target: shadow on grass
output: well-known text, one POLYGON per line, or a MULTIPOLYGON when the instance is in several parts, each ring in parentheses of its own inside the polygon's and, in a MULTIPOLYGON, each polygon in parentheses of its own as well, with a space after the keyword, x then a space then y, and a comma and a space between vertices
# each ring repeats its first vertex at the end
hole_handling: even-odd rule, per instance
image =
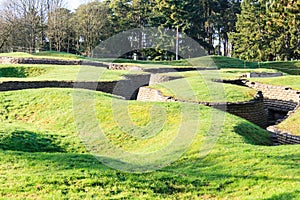
POLYGON ((288 200, 299 199, 300 196, 299 191, 300 190, 295 190, 297 191, 284 193, 277 195, 275 195, 269 198, 263 199, 266 200, 288 200))
POLYGON ((245 123, 241 123, 234 127, 234 132, 235 132, 241 136, 242 136, 245 142, 246 143, 254 145, 270 146, 273 144, 271 139, 271 135, 266 131, 259 127, 255 125, 250 123, 244 122, 245 123))
POLYGON ((3 133, 0 132, 0 149, 7 150, 17 151, 30 152, 64 152, 64 149, 63 149, 56 144, 54 142, 55 138, 46 137, 29 131, 11 131, 13 132, 3 133))
MULTIPOLYGON (((58 172, 61 174, 67 173, 60 179, 53 180, 48 180, 49 184, 68 186, 74 184, 73 180, 86 179, 85 184, 82 188, 87 186, 96 187, 110 188, 114 187, 116 183, 128 188, 134 188, 138 190, 148 192, 150 191, 156 194, 163 195, 170 195, 188 192, 201 191, 212 191, 210 193, 223 192, 240 186, 234 183, 241 181, 245 184, 256 182, 262 184, 272 181, 276 181, 279 183, 296 183, 300 181, 298 177, 290 178, 285 176, 277 177, 276 175, 272 176, 262 175, 252 175, 245 171, 240 173, 232 172, 226 170, 226 166, 220 165, 214 158, 202 160, 197 159, 182 163, 178 166, 173 165, 155 172, 139 174, 121 172, 107 167, 99 162, 94 156, 86 154, 56 153, 34 153, 10 151, 5 151, 3 156, 0 150, 0 154, 2 158, 1 162, 8 163, 14 160, 15 166, 19 163, 24 167, 23 163, 26 159, 26 167, 38 166, 39 170, 47 169, 44 175, 58 172), (68 176, 67 172, 73 172, 68 176)), ((282 194, 276 193, 276 196, 269 199, 284 199, 284 197, 290 197, 295 198, 297 194, 295 193, 286 193, 282 194)), ((122 162, 120 161, 111 159, 110 162, 122 162)), ((252 171, 257 166, 253 166, 254 168, 248 168, 252 171)), ((238 166, 242 169, 244 166, 238 166)))
POLYGON ((38 67, 7 67, 3 68, 0 68, 0 77, 8 77, 21 78, 25 78, 37 76, 41 75, 46 72, 46 69, 45 69, 38 67))

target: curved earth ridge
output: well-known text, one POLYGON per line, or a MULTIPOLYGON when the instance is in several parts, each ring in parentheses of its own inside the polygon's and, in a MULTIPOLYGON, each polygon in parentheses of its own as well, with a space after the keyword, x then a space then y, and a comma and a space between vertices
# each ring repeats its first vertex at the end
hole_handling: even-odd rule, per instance
POLYGON ((75 60, 47 58, 24 58, 6 57, 0 56, 0 64, 38 64, 57 65, 85 65, 99 67, 104 67, 108 68, 109 66, 108 64, 100 62, 83 60, 75 60))
MULTIPOLYGON (((152 74, 142 75, 130 75, 124 76, 125 80, 104 82, 89 82, 67 81, 14 81, 0 82, 0 91, 5 91, 29 89, 48 88, 76 88, 100 91, 120 96, 128 100, 150 101, 171 102, 182 102, 202 104, 203 105, 216 108, 244 118, 264 128, 267 127, 266 113, 264 112, 265 108, 265 103, 276 96, 277 100, 283 101, 281 103, 285 105, 289 102, 288 106, 283 107, 289 111, 287 116, 284 119, 288 118, 295 110, 297 106, 300 107, 300 91, 294 90, 286 87, 269 85, 256 82, 252 82, 243 79, 233 80, 216 80, 214 81, 230 84, 234 84, 247 87, 250 87, 258 91, 262 91, 264 99, 256 98, 247 102, 237 102, 239 103, 223 102, 216 103, 208 102, 192 102, 164 96, 159 91, 144 87, 149 85, 151 82, 151 76, 157 76, 157 72, 152 74), (273 92, 276 91, 285 94, 277 95, 273 92), (144 94, 148 92, 150 94, 142 95, 144 94)), ((267 129, 274 138, 274 144, 300 144, 300 137, 294 136, 286 131, 282 131, 276 128, 276 126, 269 126, 267 129), (290 138, 285 141, 282 136, 284 134, 291 135, 297 139, 291 142, 290 138)), ((183 77, 173 77, 169 79, 164 78, 159 81, 164 82, 183 77)))

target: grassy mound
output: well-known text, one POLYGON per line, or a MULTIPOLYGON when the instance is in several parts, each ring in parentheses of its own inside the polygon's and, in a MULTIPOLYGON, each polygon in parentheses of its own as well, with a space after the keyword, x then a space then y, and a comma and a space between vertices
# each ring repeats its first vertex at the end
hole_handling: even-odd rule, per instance
POLYGON ((9 53, 1 53, 0 56, 14 57, 29 58, 35 57, 40 58, 65 59, 73 59, 71 60, 83 59, 99 61, 111 63, 118 63, 126 65, 137 65, 146 68, 171 67, 191 67, 191 66, 204 68, 211 67, 215 68, 224 69, 232 68, 237 69, 271 69, 281 71, 288 74, 293 75, 300 75, 300 61, 274 62, 254 62, 246 61, 235 58, 226 57, 220 56, 206 56, 197 58, 178 60, 180 61, 136 61, 129 59, 120 59, 122 58, 114 59, 106 59, 88 58, 81 56, 63 52, 50 51, 46 51, 42 52, 31 54, 19 52, 9 53))
POLYGON ((220 56, 203 56, 205 57, 193 58, 184 60, 174 61, 135 61, 128 59, 103 59, 100 61, 106 62, 110 62, 126 64, 131 65, 138 65, 142 67, 148 68, 171 67, 190 67, 192 66, 197 67, 208 68, 231 69, 242 69, 247 70, 250 72, 256 69, 260 70, 261 69, 266 69, 280 71, 292 75, 300 75, 300 61, 272 62, 253 62, 242 60, 235 58, 226 57, 220 56))
POLYGON ((278 70, 291 75, 300 75, 300 62, 298 61, 288 61, 286 62, 268 62, 262 63, 261 67, 265 68, 274 69, 278 70))
POLYGON ((43 51, 45 52, 40 52, 31 54, 27 53, 19 52, 5 53, 1 53, 0 56, 5 57, 24 58, 41 58, 64 59, 71 60, 84 59, 84 57, 68 53, 63 52, 49 51, 43 51))
MULTIPOLYGON (((205 133, 211 123, 209 119, 212 109, 200 106, 192 108, 199 111, 200 118, 199 131, 193 143, 183 156, 171 165, 155 172, 140 174, 125 173, 111 169, 101 164, 92 156, 87 154, 83 142, 79 139, 74 121, 72 98, 72 90, 48 89, 28 90, 0 93, 0 118, 1 122, 0 139, 0 169, 1 173, 0 186, 0 195, 4 198, 20 199, 25 198, 116 198, 181 199, 206 198, 215 199, 231 198, 242 199, 249 198, 290 199, 299 197, 299 156, 296 152, 297 146, 270 147, 268 133, 247 121, 227 114, 225 124, 217 143, 207 157, 201 159, 199 155, 205 133)), ((95 96, 96 115, 101 127, 115 144, 129 151, 161 149, 162 141, 170 140, 181 122, 180 111, 181 104, 128 102, 128 113, 135 124, 141 127, 147 126, 151 117, 150 113, 144 112, 155 106, 160 106, 166 109, 167 119, 159 134, 143 140, 138 140, 127 134, 119 127, 113 115, 111 103, 114 97, 106 94, 82 91, 82 96, 95 96)), ((160 109, 153 109, 154 114, 160 114, 160 109)))
POLYGON ((122 79, 122 76, 127 74, 134 73, 127 71, 114 71, 99 67, 85 66, 72 66, 50 65, 37 65, 39 66, 31 65, 20 65, 2 64, 0 67, 0 78, 2 81, 21 80, 19 81, 25 80, 29 81, 30 80, 37 80, 41 81, 46 80, 72 80, 74 81, 78 79, 88 81, 95 81, 97 77, 94 75, 98 75, 100 81, 109 81, 118 80, 122 79), (78 75, 80 71, 80 76, 78 75))
POLYGON ((180 73, 187 78, 172 81, 150 86, 152 88, 157 89, 162 92, 163 95, 168 96, 174 97, 181 100, 191 101, 206 102, 240 102, 252 100, 257 91, 252 89, 240 86, 228 84, 217 83, 211 80, 214 78, 219 79, 224 77, 228 78, 228 75, 221 74, 218 72, 203 72, 199 73, 195 72, 190 72, 186 73, 180 73))
POLYGON ((300 75, 300 62, 298 61, 275 62, 251 62, 234 58, 219 56, 210 56, 206 57, 203 57, 190 59, 190 63, 199 63, 200 66, 203 62, 205 66, 209 64, 218 68, 223 69, 233 68, 240 69, 267 69, 276 70, 292 75, 300 75))
POLYGON ((13 52, 11 53, 0 53, 0 56, 3 57, 7 57, 22 58, 31 58, 34 56, 28 53, 18 52, 13 52))
POLYGON ((42 52, 35 53, 32 55, 42 57, 53 57, 57 58, 72 59, 76 60, 77 59, 84 59, 84 57, 82 56, 77 55, 69 53, 64 52, 50 51, 44 51, 42 52))
MULTIPOLYGON (((76 102, 72 97, 75 91, 68 89, 38 89, 30 90, 4 92, 0 93, 0 196, 4 199, 113 199, 127 199, 131 198, 142 199, 299 199, 300 177, 299 146, 272 146, 268 132, 245 120, 227 113, 224 118, 217 118, 212 114, 221 112, 203 106, 178 103, 146 103, 130 101, 123 101, 111 95, 81 90, 75 90, 80 93, 76 102), (154 172, 139 174, 127 173, 112 169, 100 163, 87 149, 94 153, 98 151, 105 152, 106 157, 98 159, 110 162, 126 162, 121 158, 116 161, 112 147, 101 140, 86 140, 99 136, 83 131, 99 127, 113 145, 127 152, 144 155, 146 162, 148 158, 147 153, 162 150, 178 135, 178 129, 183 136, 198 124, 197 133, 189 147, 179 159, 154 172), (89 122, 96 120, 97 124, 81 123, 76 120, 84 118, 89 122), (218 132, 216 125, 224 123, 222 131, 218 132), (201 157, 206 150, 210 152, 207 157, 201 157), (217 137, 217 140, 208 140, 217 137), (95 113, 89 114, 93 109, 95 113), (125 103, 125 107, 119 106, 125 103)), ((171 91, 182 87, 183 97, 190 97, 184 93, 190 87, 197 98, 210 100, 209 92, 215 91, 217 97, 222 93, 218 92, 219 87, 224 91, 227 100, 238 101, 252 97, 252 91, 228 85, 206 82, 197 75, 190 73, 181 73, 188 79, 173 81, 162 87, 171 91)), ((37 66, 47 70, 34 77, 30 72, 27 79, 45 80, 76 80, 79 68, 58 66, 37 66)), ((102 69, 101 80, 118 80, 124 72, 113 72, 102 69)), ((245 69, 221 69, 221 76, 234 76, 245 69)), ((87 67, 81 78, 86 80, 96 71, 87 67)), ((171 156, 184 148, 179 144, 176 149, 168 148, 171 156)), ((215 78, 212 73, 204 75, 210 79, 215 78)), ((294 125, 298 117, 297 113, 293 119, 294 125)), ((239 66, 240 61, 236 60, 234 66, 239 66)), ((20 72, 11 72, 15 77, 20 72)), ((9 67, 2 64, 3 69, 9 67)), ((188 140, 186 136, 181 141, 188 140)))
POLYGON ((282 130, 285 130, 292 133, 293 135, 297 135, 300 136, 299 117, 300 119, 300 110, 297 111, 297 112, 287 119, 278 125, 278 128, 282 130))
POLYGON ((290 76, 275 77, 273 78, 263 78, 258 79, 256 78, 250 79, 261 83, 263 83, 273 85, 280 86, 289 87, 295 90, 300 90, 300 80, 299 76, 292 76, 288 75, 290 76))
POLYGON ((29 67, 21 66, 17 66, 17 67, 13 65, 3 65, 1 66, 0 67, 0 78, 5 77, 6 77, 25 78, 41 76, 41 75, 46 73, 48 70, 47 68, 39 67, 35 67, 27 66, 29 67))

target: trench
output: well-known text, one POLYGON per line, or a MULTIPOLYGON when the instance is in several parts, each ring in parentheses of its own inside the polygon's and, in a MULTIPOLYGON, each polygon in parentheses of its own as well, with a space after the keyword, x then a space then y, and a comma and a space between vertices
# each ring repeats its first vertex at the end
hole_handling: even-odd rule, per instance
POLYGON ((123 80, 115 81, 98 82, 96 81, 10 81, 0 82, 0 91, 4 92, 6 91, 21 90, 30 89, 53 88, 71 88, 84 89, 103 92, 108 93, 122 97, 127 100, 136 100, 138 94, 139 88, 149 85, 150 79, 150 75, 126 75, 123 80))
MULTIPOLYGON (((250 83, 248 80, 242 79, 238 79, 236 80, 215 80, 216 82, 220 82, 228 84, 232 84, 245 87, 249 87, 257 90, 258 92, 262 92, 264 105, 265 107, 265 111, 267 115, 268 126, 271 126, 276 125, 280 123, 286 119, 289 115, 289 113, 295 110, 299 103, 299 100, 287 100, 288 96, 287 94, 278 94, 278 98, 274 98, 277 94, 271 95, 268 94, 272 92, 272 90, 278 90, 278 93, 283 93, 287 92, 290 88, 284 88, 280 86, 276 87, 277 86, 269 86, 264 84, 260 84, 266 86, 267 89, 264 91, 263 87, 259 88, 256 88, 252 86, 256 84, 253 82, 250 83), (266 90, 271 90, 267 92, 266 90)), ((294 91, 296 97, 298 95, 298 91, 294 91)))
MULTIPOLYGON (((182 78, 183 77, 177 76, 165 76, 158 73, 151 73, 153 74, 137 75, 125 75, 123 80, 116 81, 102 82, 88 82, 66 81, 9 81, 0 83, 0 91, 24 90, 25 89, 53 88, 77 88, 103 92, 108 93, 119 96, 126 100, 137 100, 140 88, 145 87, 151 85, 169 81, 182 78)), ((292 111, 297 107, 298 103, 290 101, 286 101, 282 100, 264 98, 263 100, 265 112, 267 117, 267 122, 266 127, 260 123, 262 119, 256 120, 251 121, 264 128, 270 126, 275 125, 281 122, 288 117, 288 113, 292 111)), ((232 84, 247 87, 249 87, 245 84, 245 80, 237 80, 213 80, 227 84, 232 84)), ((243 116, 235 113, 230 107, 231 106, 236 106, 232 104, 227 104, 227 109, 226 111, 244 118, 250 120, 243 116)), ((203 104, 213 107, 217 107, 215 105, 211 105, 208 103, 203 104)))
MULTIPOLYGON (((102 82, 88 82, 66 81, 16 81, 0 82, 0 91, 5 91, 29 89, 50 88, 77 88, 104 92, 119 96, 126 100, 137 100, 141 89, 152 84, 156 84, 182 78, 184 78, 179 76, 166 76, 159 74, 162 73, 187 71, 191 69, 182 68, 172 69, 151 69, 145 70, 150 74, 136 75, 125 75, 123 79, 118 81, 102 82)), ((237 103, 226 103, 225 107, 227 107, 225 111, 246 119, 263 128, 268 128, 280 123, 288 117, 290 112, 294 111, 300 101, 288 101, 283 99, 269 98, 262 98, 263 105, 262 107, 261 101, 253 101, 237 103), (245 112, 241 114, 241 112, 245 107, 250 108, 250 113, 245 112), (255 115, 261 117, 256 119, 250 115, 255 115), (264 121, 264 115, 266 115, 266 124, 264 121), (264 113, 260 112, 264 109, 264 113)), ((259 91, 261 91, 256 88, 246 80, 239 79, 237 80, 215 80, 213 81, 229 84, 233 84, 246 87, 250 87, 259 91)), ((221 106, 223 109, 224 105, 211 105, 208 103, 204 103, 203 105, 217 108, 221 106)), ((274 142, 275 144, 278 137, 275 137, 274 142)), ((299 93, 297 90, 296 93, 299 99, 299 93)), ((286 88, 282 90, 288 91, 286 88)), ((207 70, 206 68, 201 70, 207 70)))

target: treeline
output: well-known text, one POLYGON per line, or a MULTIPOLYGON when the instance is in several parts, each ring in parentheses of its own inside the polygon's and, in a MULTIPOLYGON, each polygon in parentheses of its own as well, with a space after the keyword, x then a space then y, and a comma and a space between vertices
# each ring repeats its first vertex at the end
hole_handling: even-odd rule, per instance
MULTIPOLYGON (((236 0, 187 0, 183 1, 173 0, 120 0, 92 1, 82 5, 73 12, 64 7, 64 0, 8 0, 2 6, 0 24, 0 48, 4 51, 8 51, 15 47, 23 47, 33 51, 37 49, 52 50, 63 51, 88 55, 92 55, 92 49, 106 39, 118 33, 135 28, 148 27, 162 27, 166 29, 175 29, 178 27, 180 32, 183 32, 200 43, 211 54, 216 54, 229 55, 230 49, 228 34, 235 30, 236 14, 240 12, 240 2, 236 0)), ((167 53, 156 49, 146 53, 149 54, 155 54, 151 57, 167 53)))
MULTIPOLYGON (((187 0, 183 1, 173 0, 117 0, 91 1, 82 5, 74 11, 66 10, 64 0, 8 0, 1 5, 0 32, 0 51, 10 51, 18 46, 30 51, 34 51, 38 49, 62 51, 92 56, 93 49, 108 38, 124 31, 144 27, 160 27, 167 30, 179 30, 195 40, 206 49, 208 53, 227 56, 231 55, 245 59, 254 60, 266 60, 299 58, 300 33, 299 28, 299 0, 284 0, 280 1, 272 0, 244 0, 241 4, 241 0, 187 0)), ((175 58, 172 53, 161 50, 157 47, 149 50, 141 50, 136 52, 143 57, 150 56, 154 58, 175 58)), ((132 40, 138 41, 137 47, 142 47, 146 35, 141 34, 127 38, 127 44, 133 44, 132 40)))

